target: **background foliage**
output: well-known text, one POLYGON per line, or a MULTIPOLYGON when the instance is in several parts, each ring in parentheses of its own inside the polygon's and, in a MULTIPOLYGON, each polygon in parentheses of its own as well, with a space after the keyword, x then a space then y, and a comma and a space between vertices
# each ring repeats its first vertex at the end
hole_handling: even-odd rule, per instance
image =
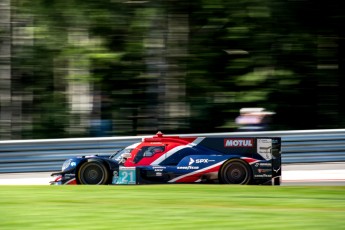
POLYGON ((76 0, 6 0, 0 11, 9 17, 0 17, 0 50, 10 47, 10 56, 0 59, 0 69, 11 68, 10 75, 0 71, 1 139, 120 135, 151 133, 160 130, 173 133, 184 132, 211 132, 236 130, 237 126, 234 121, 242 107, 263 107, 276 113, 270 127, 274 130, 333 128, 344 127, 345 90, 344 73, 344 31, 342 27, 345 13, 339 1, 293 1, 271 0, 210 1, 200 0, 191 1, 175 0, 164 1, 76 0))

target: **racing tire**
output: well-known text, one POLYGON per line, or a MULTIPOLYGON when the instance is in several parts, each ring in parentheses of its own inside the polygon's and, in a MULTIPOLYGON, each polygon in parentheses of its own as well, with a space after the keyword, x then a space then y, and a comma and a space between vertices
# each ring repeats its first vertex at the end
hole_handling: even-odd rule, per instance
POLYGON ((248 184, 251 182, 252 178, 252 172, 248 164, 244 162, 241 160, 234 159, 228 161, 224 163, 221 169, 219 174, 220 180, 221 183, 226 184, 248 184))
POLYGON ((80 184, 91 185, 103 185, 108 183, 109 179, 109 171, 105 165, 102 162, 98 161, 89 161, 83 164, 82 164, 78 171, 78 180, 80 184))

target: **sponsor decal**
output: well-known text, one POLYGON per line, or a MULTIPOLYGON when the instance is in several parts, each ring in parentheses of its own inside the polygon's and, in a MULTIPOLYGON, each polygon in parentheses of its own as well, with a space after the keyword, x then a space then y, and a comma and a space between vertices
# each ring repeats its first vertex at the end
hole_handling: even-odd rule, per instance
POLYGON ((278 169, 274 169, 272 170, 276 173, 282 168, 280 167, 278 169))
POLYGON ((116 184, 118 180, 118 172, 116 171, 113 172, 112 184, 116 184))
POLYGON ((261 155, 265 160, 269 160, 272 159, 272 139, 257 139, 257 153, 261 155))
POLYGON ((193 157, 192 159, 191 157, 188 165, 190 165, 194 163, 193 157))
POLYGON ((180 166, 176 168, 179 169, 188 170, 193 169, 199 169, 199 167, 197 166, 180 166))
POLYGON ((254 139, 250 138, 235 138, 237 139, 232 138, 230 139, 224 139, 224 147, 247 147, 249 148, 254 147, 254 139))
POLYGON ((76 165, 76 162, 72 162, 69 164, 73 167, 77 166, 76 165))
POLYGON ((165 167, 159 167, 156 166, 152 167, 155 172, 161 172, 165 169, 167 168, 165 167))
POLYGON ((206 164, 210 162, 214 162, 216 160, 202 159, 196 159, 196 163, 206 163, 206 164))
POLYGON ((265 174, 261 174, 259 175, 254 175, 255 178, 269 178, 273 176, 271 175, 265 174))
POLYGON ((193 163, 200 164, 208 164, 209 162, 213 162, 216 160, 205 159, 207 158, 203 159, 195 159, 195 160, 192 158, 191 157, 188 166, 189 164, 189 166, 193 164, 193 163))
POLYGON ((272 165, 272 163, 266 162, 261 163, 257 162, 256 164, 255 162, 255 167, 271 167, 272 165))
POLYGON ((75 174, 64 174, 64 177, 67 179, 75 177, 75 174))
POLYGON ((264 173, 271 172, 271 169, 258 169, 258 173, 264 173))

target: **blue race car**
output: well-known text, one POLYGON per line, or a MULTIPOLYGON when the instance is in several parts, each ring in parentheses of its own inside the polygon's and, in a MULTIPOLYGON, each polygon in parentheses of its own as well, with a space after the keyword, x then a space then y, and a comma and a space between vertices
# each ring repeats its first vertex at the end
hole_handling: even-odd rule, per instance
POLYGON ((276 137, 234 137, 230 136, 218 137, 192 137, 166 136, 159 132, 151 138, 143 138, 142 142, 133 144, 110 156, 87 156, 71 158, 65 161, 60 172, 55 173, 51 176, 58 176, 50 184, 96 184, 100 185, 111 184, 127 184, 204 183, 245 184, 260 184, 279 185, 281 176, 281 139, 276 137))

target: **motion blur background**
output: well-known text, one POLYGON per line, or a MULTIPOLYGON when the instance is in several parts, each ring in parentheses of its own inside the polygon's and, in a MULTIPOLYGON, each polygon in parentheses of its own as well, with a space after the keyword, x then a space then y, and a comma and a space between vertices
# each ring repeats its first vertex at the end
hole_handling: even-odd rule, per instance
POLYGON ((239 0, 235 1, 209 0, 158 0, 152 1, 109 0, 0 0, 0 140, 152 134, 158 130, 168 133, 226 132, 237 130, 240 126, 234 121, 243 107, 261 107, 275 113, 268 129, 277 130, 342 128, 345 124, 345 33, 344 26, 345 8, 341 7, 341 1, 299 0, 239 0))

